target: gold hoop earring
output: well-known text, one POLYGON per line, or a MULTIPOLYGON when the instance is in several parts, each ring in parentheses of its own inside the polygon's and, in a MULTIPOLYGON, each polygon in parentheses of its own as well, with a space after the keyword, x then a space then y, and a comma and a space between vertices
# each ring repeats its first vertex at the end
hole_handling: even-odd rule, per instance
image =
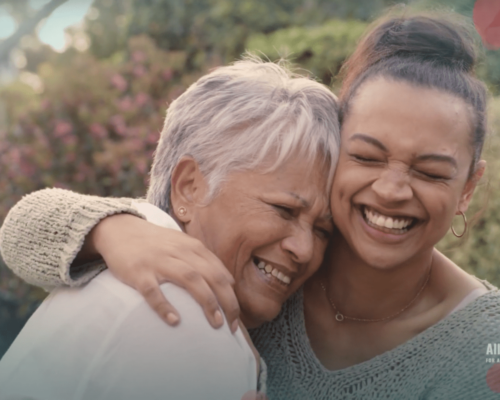
POLYGON ((452 222, 451 229, 452 233, 458 238, 460 238, 464 236, 467 230, 467 219, 465 214, 461 211, 458 212, 462 215, 464 222, 464 229, 462 233, 463 234, 458 235, 455 230, 452 222))
POLYGON ((186 208, 184 207, 179 207, 178 210, 178 212, 180 216, 184 216, 187 212, 186 208))

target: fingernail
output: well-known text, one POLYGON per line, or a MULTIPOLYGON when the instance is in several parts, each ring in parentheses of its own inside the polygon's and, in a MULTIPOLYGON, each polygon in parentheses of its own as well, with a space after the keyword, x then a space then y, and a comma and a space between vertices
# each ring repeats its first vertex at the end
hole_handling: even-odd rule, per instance
POLYGON ((166 317, 167 321, 170 325, 174 325, 178 323, 179 322, 179 318, 176 314, 172 313, 168 313, 166 317))
POLYGON ((220 326, 224 323, 223 318, 221 313, 218 309, 214 314, 215 323, 219 326, 220 326))
POLYGON ((234 321, 233 322, 231 328, 233 333, 235 333, 237 330, 239 326, 239 322, 240 321, 236 320, 234 321))

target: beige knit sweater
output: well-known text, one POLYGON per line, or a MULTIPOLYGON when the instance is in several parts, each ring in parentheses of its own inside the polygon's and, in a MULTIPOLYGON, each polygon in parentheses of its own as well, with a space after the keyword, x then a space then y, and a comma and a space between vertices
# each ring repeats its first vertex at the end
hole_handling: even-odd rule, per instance
POLYGON ((2 257, 9 268, 28 283, 48 289, 64 285, 78 286, 88 281, 105 268, 103 261, 70 267, 74 259, 80 250, 87 234, 99 221, 108 216, 119 213, 129 213, 145 218, 131 206, 132 199, 124 198, 106 198, 84 195, 61 189, 45 189, 27 195, 10 210, 0 230, 0 250, 2 257))

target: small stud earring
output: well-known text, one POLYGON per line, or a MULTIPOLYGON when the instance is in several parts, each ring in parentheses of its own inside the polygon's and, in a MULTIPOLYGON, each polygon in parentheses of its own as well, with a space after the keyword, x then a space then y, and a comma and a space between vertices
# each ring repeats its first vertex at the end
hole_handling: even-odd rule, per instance
POLYGON ((184 207, 179 207, 178 210, 178 212, 180 216, 184 216, 187 212, 186 208, 184 207))

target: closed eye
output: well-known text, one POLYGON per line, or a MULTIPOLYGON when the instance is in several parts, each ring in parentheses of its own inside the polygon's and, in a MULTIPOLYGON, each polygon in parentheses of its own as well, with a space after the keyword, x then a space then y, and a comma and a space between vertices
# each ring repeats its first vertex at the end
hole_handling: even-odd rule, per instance
POLYGON ((322 239, 328 240, 331 237, 332 233, 330 230, 323 228, 318 227, 314 229, 316 231, 318 236, 322 239))
POLYGON ((445 180, 449 180, 450 178, 446 176, 438 175, 421 171, 416 171, 421 175, 422 175, 427 178, 433 180, 441 181, 445 180))
POLYGON ((352 154, 351 156, 357 161, 363 163, 378 163, 382 161, 380 160, 356 154, 352 154))
POLYGON ((279 212, 281 216, 287 219, 289 219, 293 217, 295 213, 295 210, 292 208, 285 206, 276 204, 272 204, 273 208, 274 208, 279 212))

